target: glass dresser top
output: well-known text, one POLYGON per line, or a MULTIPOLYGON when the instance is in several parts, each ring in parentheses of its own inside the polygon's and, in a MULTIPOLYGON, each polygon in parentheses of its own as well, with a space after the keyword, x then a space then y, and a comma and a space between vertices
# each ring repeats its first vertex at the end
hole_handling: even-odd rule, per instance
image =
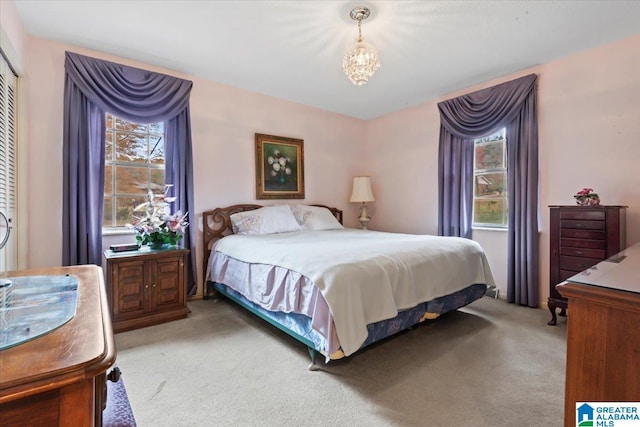
POLYGON ((640 293, 640 242, 631 246, 617 254, 567 279, 568 282, 578 283, 587 285, 603 287, 631 292, 640 293))
POLYGON ((75 316, 77 306, 78 288, 78 278, 70 275, 60 275, 56 276, 25 276, 0 279, 0 350, 17 345, 45 334, 63 325, 75 316))

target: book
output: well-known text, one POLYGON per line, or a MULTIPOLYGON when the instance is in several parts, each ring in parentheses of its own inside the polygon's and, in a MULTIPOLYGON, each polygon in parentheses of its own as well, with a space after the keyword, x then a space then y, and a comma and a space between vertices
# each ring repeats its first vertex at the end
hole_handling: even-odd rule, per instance
POLYGON ((113 252, 134 251, 138 250, 139 248, 138 244, 136 243, 125 243, 121 244, 116 244, 110 245, 110 250, 113 252))

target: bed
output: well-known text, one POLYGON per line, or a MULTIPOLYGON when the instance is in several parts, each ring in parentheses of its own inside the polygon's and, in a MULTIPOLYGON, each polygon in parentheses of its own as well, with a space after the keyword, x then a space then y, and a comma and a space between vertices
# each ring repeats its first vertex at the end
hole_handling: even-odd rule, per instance
POLYGON ((483 250, 475 241, 460 238, 390 233, 346 228, 342 226, 342 210, 322 205, 278 205, 265 207, 253 204, 241 204, 203 212, 203 231, 205 282, 204 299, 218 294, 229 299, 293 337, 308 347, 311 360, 310 370, 314 370, 317 355, 322 354, 326 362, 348 356, 373 343, 448 312, 462 307, 482 297, 488 287, 495 284, 483 250))

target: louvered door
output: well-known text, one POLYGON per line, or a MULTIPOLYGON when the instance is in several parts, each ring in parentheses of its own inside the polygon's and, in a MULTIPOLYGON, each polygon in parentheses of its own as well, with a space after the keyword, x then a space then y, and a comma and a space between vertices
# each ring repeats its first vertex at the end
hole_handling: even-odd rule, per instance
POLYGON ((13 231, 4 247, 0 250, 0 271, 17 270, 17 254, 15 228, 15 223, 17 204, 16 166, 17 162, 17 78, 4 58, 0 55, 0 211, 6 216, 8 223, 5 223, 4 219, 0 217, 0 242, 9 231, 10 227, 13 231))

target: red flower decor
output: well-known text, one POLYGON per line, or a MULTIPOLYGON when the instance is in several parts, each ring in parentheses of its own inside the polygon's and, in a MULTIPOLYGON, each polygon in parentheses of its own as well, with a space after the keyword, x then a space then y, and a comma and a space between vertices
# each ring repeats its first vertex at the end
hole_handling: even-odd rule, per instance
POLYGON ((594 190, 591 188, 587 188, 585 187, 574 195, 577 204, 583 206, 592 206, 600 204, 600 200, 598 194, 593 192, 594 190))

